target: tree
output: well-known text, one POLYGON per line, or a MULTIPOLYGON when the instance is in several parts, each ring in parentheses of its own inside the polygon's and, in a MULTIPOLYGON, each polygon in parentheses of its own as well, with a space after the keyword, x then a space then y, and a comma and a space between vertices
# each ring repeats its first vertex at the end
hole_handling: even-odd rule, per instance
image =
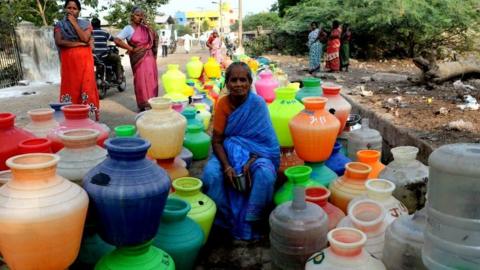
POLYGON ((209 24, 207 20, 204 20, 201 25, 200 30, 201 28, 201 32, 205 32, 209 30, 209 24))
POLYGON ((187 34, 191 35, 193 32, 192 28, 188 25, 177 25, 176 27, 178 36, 182 36, 187 34))
POLYGON ((111 7, 110 12, 105 18, 109 24, 122 28, 126 25, 130 23, 130 17, 131 11, 134 6, 138 6, 144 10, 146 17, 146 21, 153 26, 154 22, 155 15, 158 13, 157 10, 161 5, 168 3, 168 0, 117 0, 111 7))
MULTIPOLYGON (((258 26, 260 26, 264 29, 272 29, 274 28, 281 23, 281 19, 276 12, 263 12, 251 15, 247 15, 243 20, 243 30, 246 31, 251 31, 256 30, 258 26)), ((231 30, 233 31, 237 31, 238 29, 238 22, 237 22, 231 26, 231 30)))
POLYGON ((29 21, 39 26, 43 25, 44 26, 52 25, 55 18, 56 19, 61 18, 62 15, 60 11, 62 6, 59 6, 55 0, 3 0, 0 6, 0 16, 5 20, 14 25, 22 21, 29 21))
MULTIPOLYGON (((468 30, 478 31, 480 27, 480 14, 476 9, 479 0, 450 1, 424 0, 305 0, 295 6, 287 8, 281 24, 278 28, 280 32, 297 37, 308 33, 309 22, 317 21, 328 30, 334 19, 349 23, 353 29, 353 43, 357 56, 365 57, 372 56, 382 57, 395 56, 408 56, 412 57, 423 50, 429 50, 444 46, 459 48, 472 43, 468 30)), ((302 47, 305 40, 300 40, 297 45, 302 47)))
POLYGON ((274 3, 273 3, 270 8, 269 11, 272 12, 278 12, 279 10, 278 2, 274 3))
POLYGON ((283 17, 285 14, 286 9, 289 7, 294 6, 302 1, 300 0, 278 0, 278 8, 280 17, 283 17))
MULTIPOLYGON (((63 17, 62 8, 63 10, 63 1, 49 0, 0 0, 2 3, 0 6, 0 17, 9 22, 10 24, 15 25, 22 21, 28 21, 33 23, 38 26, 45 26, 52 25, 55 19, 59 19, 63 17), (62 2, 62 5, 58 4, 62 2)), ((82 4, 94 7, 98 4, 98 0, 84 0, 82 4)))

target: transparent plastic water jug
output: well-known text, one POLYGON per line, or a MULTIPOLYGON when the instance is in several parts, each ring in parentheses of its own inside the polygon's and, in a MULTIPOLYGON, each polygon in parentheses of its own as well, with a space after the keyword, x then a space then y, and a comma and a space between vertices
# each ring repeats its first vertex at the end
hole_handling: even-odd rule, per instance
POLYGON ((293 201, 286 202, 276 207, 270 215, 269 221, 271 230, 270 235, 272 263, 275 269, 290 269, 294 270, 299 269, 303 269, 306 261, 312 254, 325 248, 327 244, 328 218, 326 214, 322 208, 316 204, 305 201, 305 191, 304 187, 296 187, 294 190, 294 197, 293 201))
POLYGON ((428 166, 426 166, 416 159, 419 150, 417 147, 409 146, 400 146, 391 149, 394 160, 387 165, 379 174, 379 178, 391 180, 396 186, 393 196, 402 202, 407 208, 410 214, 414 213, 415 211, 423 208, 425 204, 426 185, 428 181, 428 166))
POLYGON ((388 227, 385 236, 385 243, 383 253, 383 261, 389 270, 427 270, 422 261, 421 253, 424 241, 424 232, 426 224, 426 213, 425 209, 423 209, 410 216, 401 216, 388 227))
POLYGON ((374 129, 369 128, 369 118, 363 118, 361 124, 361 128, 353 131, 349 132, 348 141, 348 157, 356 162, 357 159, 356 155, 359 150, 363 150, 368 149, 377 150, 382 152, 382 137, 378 131, 374 129))
POLYGON ((422 257, 424 263, 428 269, 443 270, 449 269, 476 270, 480 269, 480 144, 451 144, 439 147, 429 156, 429 171, 427 211, 427 225, 425 233, 425 240, 422 257))

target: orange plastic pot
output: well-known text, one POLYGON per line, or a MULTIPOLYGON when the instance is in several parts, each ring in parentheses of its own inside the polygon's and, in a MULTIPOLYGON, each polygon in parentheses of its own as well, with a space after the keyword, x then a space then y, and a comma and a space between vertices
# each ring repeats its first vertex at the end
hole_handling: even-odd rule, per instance
POLYGON ((12 170, 12 179, 0 188, 0 249, 9 269, 65 270, 73 263, 79 251, 81 238, 88 206, 88 194, 80 187, 56 174, 56 166, 60 158, 56 155, 43 153, 34 153, 15 156, 7 160, 7 164, 12 170))
POLYGON ((352 107, 349 102, 344 99, 340 94, 341 89, 342 87, 340 85, 331 83, 322 83, 323 96, 329 99, 326 106, 326 110, 333 114, 341 123, 340 128, 338 134, 342 133, 348 119, 349 114, 350 114, 352 107))
POLYGON ((171 180, 172 181, 178 178, 185 177, 189 176, 189 172, 186 168, 186 164, 181 158, 177 157, 173 158, 167 159, 157 159, 156 161, 159 166, 166 170, 171 180))
POLYGON ((298 156, 303 160, 307 162, 319 162, 327 160, 331 154, 340 127, 340 123, 337 118, 324 109, 328 99, 324 97, 307 97, 302 100, 306 108, 298 114, 290 121, 289 126, 291 132, 295 150, 298 156))
POLYGON ((368 179, 377 178, 382 170, 385 168, 385 165, 381 163, 380 158, 381 158, 381 154, 379 151, 375 150, 361 150, 357 152, 357 161, 360 162, 370 165, 373 168, 368 176, 368 179))
POLYGON ((329 188, 331 192, 330 202, 334 205, 341 209, 345 213, 347 213, 348 205, 353 198, 367 193, 366 189, 365 184, 372 169, 369 165, 364 163, 358 162, 351 162, 346 164, 346 169, 344 175, 336 180, 330 184, 329 188))

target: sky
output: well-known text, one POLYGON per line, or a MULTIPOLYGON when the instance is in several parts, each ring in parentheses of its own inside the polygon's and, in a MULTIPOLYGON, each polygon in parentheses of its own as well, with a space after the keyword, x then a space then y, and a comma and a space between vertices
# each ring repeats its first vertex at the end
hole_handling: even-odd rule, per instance
MULTIPOLYGON (((187 11, 202 10, 202 8, 205 10, 214 10, 218 9, 218 4, 213 4, 212 2, 213 0, 169 0, 168 4, 161 7, 160 10, 170 15, 174 15, 176 11, 187 11)), ((268 11, 272 4, 277 2, 277 0, 243 0, 243 11, 244 15, 251 13, 258 13, 264 11, 268 11)), ((238 0, 224 0, 230 2, 233 8, 238 8, 238 0)), ((217 2, 219 0, 215 0, 217 2)))

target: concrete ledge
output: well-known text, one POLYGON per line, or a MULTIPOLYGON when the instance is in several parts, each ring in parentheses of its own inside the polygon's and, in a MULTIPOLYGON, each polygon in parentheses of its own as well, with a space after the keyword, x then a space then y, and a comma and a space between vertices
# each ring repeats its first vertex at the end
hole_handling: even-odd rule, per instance
POLYGON ((393 117, 392 115, 378 112, 364 105, 359 102, 360 96, 348 95, 351 91, 348 88, 344 87, 342 91, 342 95, 352 106, 352 113, 356 113, 362 116, 362 118, 369 118, 370 123, 370 127, 379 131, 383 137, 382 158, 383 163, 387 164, 393 159, 391 154, 390 149, 399 146, 414 146, 420 149, 417 158, 423 163, 428 165, 428 157, 435 148, 429 143, 424 140, 420 139, 417 133, 410 129, 397 126, 392 121, 393 117))

